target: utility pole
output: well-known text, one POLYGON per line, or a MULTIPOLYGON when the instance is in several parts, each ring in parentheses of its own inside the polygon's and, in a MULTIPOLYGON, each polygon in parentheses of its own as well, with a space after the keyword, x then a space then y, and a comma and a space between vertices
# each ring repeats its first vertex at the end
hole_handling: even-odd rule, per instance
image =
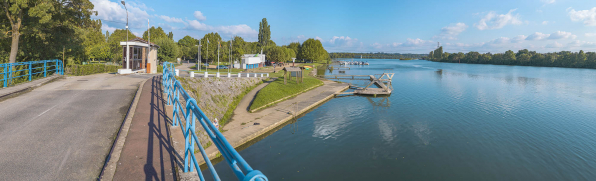
POLYGON ((217 65, 217 70, 219 74, 219 55, 220 43, 222 42, 218 42, 217 53, 218 54, 217 57, 218 62, 217 65))
POLYGON ((127 30, 126 33, 127 37, 126 42, 126 68, 129 69, 130 69, 129 66, 129 49, 128 40, 129 40, 128 36, 129 32, 128 27, 128 13, 127 9, 125 5, 125 1, 123 0, 121 2, 125 8, 127 16, 126 19, 127 17, 126 30, 127 30))

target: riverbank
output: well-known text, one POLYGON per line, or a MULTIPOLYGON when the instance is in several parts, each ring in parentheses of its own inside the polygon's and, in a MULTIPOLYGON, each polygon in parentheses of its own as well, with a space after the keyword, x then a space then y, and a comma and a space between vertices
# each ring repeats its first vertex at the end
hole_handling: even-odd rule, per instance
MULTIPOLYGON (((249 113, 248 110, 252 101, 259 90, 266 85, 262 84, 245 95, 237 106, 231 119, 223 129, 222 133, 230 144, 235 148, 237 148, 262 135, 274 129, 297 116, 308 111, 317 106, 334 97, 335 93, 341 92, 349 88, 348 84, 324 80, 323 85, 294 97, 262 110, 255 113, 249 113)), ((173 144, 179 155, 183 155, 184 139, 182 135, 176 133, 181 132, 177 129, 172 130, 173 136, 173 144)), ((220 155, 216 147, 211 146, 205 149, 209 159, 213 160, 220 155)), ((196 157, 199 164, 203 164, 204 161, 198 152, 196 157)), ((167 115, 171 117, 172 113, 171 107, 167 106, 167 115)), ((183 178, 187 174, 181 174, 183 178)))

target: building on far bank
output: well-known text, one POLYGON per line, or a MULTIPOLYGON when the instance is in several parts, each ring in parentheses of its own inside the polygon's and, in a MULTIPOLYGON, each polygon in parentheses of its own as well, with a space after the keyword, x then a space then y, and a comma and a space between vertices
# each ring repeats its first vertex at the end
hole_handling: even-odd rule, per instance
POLYGON ((242 58, 241 63, 240 65, 242 69, 251 69, 265 66, 266 59, 264 54, 244 54, 242 58))
POLYGON ((130 62, 126 62, 126 50, 127 42, 119 42, 123 49, 123 58, 122 62, 123 68, 118 70, 118 74, 126 74, 136 72, 157 73, 157 63, 158 65, 157 56, 157 50, 159 46, 153 43, 150 43, 143 39, 138 37, 128 41, 129 51, 129 58, 130 62), (127 68, 127 63, 129 67, 127 68))

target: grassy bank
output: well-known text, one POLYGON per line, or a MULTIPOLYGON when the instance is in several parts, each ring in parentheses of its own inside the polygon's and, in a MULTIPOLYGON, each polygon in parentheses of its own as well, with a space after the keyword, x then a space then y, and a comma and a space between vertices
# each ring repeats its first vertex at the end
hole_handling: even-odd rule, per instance
POLYGON ((81 76, 94 74, 103 73, 111 73, 116 72, 122 67, 120 66, 113 65, 95 64, 89 64, 85 65, 67 65, 65 68, 65 73, 68 75, 81 76))
POLYGON ((259 91, 250 107, 250 111, 270 106, 275 105, 273 102, 279 101, 292 97, 306 90, 322 85, 323 83, 322 81, 310 76, 305 76, 302 83, 297 84, 295 80, 288 80, 285 86, 283 78, 279 78, 263 88, 259 91))

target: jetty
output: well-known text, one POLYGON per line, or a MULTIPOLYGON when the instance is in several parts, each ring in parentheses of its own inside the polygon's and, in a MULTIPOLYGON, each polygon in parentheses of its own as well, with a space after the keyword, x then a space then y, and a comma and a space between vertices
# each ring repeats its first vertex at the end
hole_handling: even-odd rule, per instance
POLYGON ((395 73, 382 73, 384 74, 364 75, 325 75, 319 76, 327 79, 346 80, 368 80, 371 82, 365 87, 350 86, 354 89, 356 89, 352 92, 346 92, 338 93, 335 95, 348 95, 352 94, 365 95, 371 95, 375 96, 380 95, 389 95, 393 92, 392 83, 392 79, 395 73), (376 88, 370 86, 375 84, 376 88))

